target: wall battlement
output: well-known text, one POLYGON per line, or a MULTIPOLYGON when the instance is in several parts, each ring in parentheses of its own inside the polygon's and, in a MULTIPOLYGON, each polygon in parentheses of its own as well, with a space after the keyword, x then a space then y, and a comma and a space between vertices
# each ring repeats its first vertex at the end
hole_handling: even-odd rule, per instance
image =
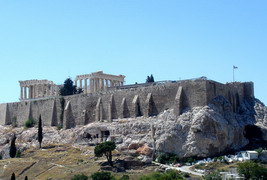
POLYGON ((142 116, 155 116, 167 109, 174 109, 176 114, 179 115, 185 111, 194 107, 208 105, 216 96, 223 96, 231 103, 233 112, 237 111, 239 104, 245 100, 254 97, 254 91, 253 82, 238 83, 238 82, 223 84, 211 80, 201 79, 178 81, 170 81, 158 83, 149 83, 142 85, 132 85, 122 86, 115 88, 110 88, 105 91, 61 97, 54 97, 38 100, 33 100, 11 103, 0 104, 0 125, 7 125, 16 123, 19 126, 23 126, 26 120, 31 117, 37 120, 41 114, 44 125, 49 126, 56 126, 60 125, 66 128, 70 128, 79 125, 83 125, 97 121, 106 121, 110 122, 114 119, 142 116))

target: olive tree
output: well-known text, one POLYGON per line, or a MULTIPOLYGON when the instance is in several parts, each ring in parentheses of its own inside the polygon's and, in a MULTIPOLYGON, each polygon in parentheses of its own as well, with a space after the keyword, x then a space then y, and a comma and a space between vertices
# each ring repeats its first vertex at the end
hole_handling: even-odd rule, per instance
POLYGON ((112 161, 112 152, 116 147, 115 142, 110 141, 106 141, 106 142, 101 143, 96 146, 94 150, 95 156, 98 157, 102 157, 104 155, 106 156, 108 163, 112 166, 113 166, 112 161))

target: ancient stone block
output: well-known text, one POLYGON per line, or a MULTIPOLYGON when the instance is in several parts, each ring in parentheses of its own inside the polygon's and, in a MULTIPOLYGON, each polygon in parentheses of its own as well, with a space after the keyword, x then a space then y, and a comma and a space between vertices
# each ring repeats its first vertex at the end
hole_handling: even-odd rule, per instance
POLYGON ((51 126, 57 126, 58 125, 57 116, 56 101, 57 100, 54 100, 52 109, 51 118, 51 126))
POLYGON ((75 120, 73 116, 71 105, 70 101, 68 101, 66 106, 64 110, 64 118, 63 127, 66 129, 74 128, 76 124, 75 125, 75 120))
POLYGON ((6 114, 5 121, 5 125, 9 125, 13 123, 12 122, 9 109, 9 105, 7 103, 6 105, 6 114))
POLYGON ((120 117, 122 118, 126 118, 130 117, 130 114, 126 99, 125 96, 122 100, 121 104, 120 108, 121 107, 120 117))
POLYGON ((134 117, 142 116, 142 114, 140 102, 139 95, 135 95, 133 101, 132 100, 132 105, 131 116, 134 117))
POLYGON ((145 116, 147 117, 151 116, 156 115, 158 114, 155 104, 154 100, 153 99, 152 93, 148 93, 145 103, 145 109, 144 107, 145 112, 145 116))
POLYGON ((183 87, 181 86, 180 85, 176 94, 174 105, 174 111, 175 115, 179 116, 181 114, 183 107, 183 87))
POLYGON ((1 104, 0 107, 0 115, 1 113, 0 121, 1 125, 10 125, 12 123, 11 120, 9 108, 9 106, 6 102, 6 104, 1 104))
POLYGON ((27 119, 26 120, 33 118, 32 113, 32 102, 29 102, 28 109, 27 119))
POLYGON ((110 97, 108 108, 110 109, 108 111, 109 115, 108 113, 108 118, 109 122, 112 122, 112 119, 117 119, 117 114, 116 105, 114 100, 114 96, 112 95, 111 94, 111 99, 110 97))
POLYGON ((98 121, 102 121, 103 119, 103 106, 102 99, 103 98, 99 97, 97 103, 95 111, 95 120, 98 121))

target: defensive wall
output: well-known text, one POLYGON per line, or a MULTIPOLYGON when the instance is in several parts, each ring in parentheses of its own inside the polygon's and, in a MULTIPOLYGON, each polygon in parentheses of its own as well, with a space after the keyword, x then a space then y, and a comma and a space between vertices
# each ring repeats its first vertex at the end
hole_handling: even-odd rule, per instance
POLYGON ((96 121, 107 121, 111 122, 113 119, 134 117, 141 116, 154 116, 164 111, 164 110, 173 108, 178 116, 185 111, 194 107, 208 105, 216 96, 224 96, 232 105, 232 112, 237 111, 239 104, 245 100, 254 97, 254 89, 252 81, 243 83, 238 82, 223 84, 203 78, 198 78, 200 79, 151 83, 140 85, 129 85, 110 88, 106 91, 61 97, 49 97, 44 99, 23 101, 14 103, 10 103, 0 104, 0 125, 16 124, 19 126, 23 126, 26 120, 30 118, 37 120, 40 114, 45 126, 56 126, 61 125, 66 128, 70 128, 76 125, 84 125, 96 121))

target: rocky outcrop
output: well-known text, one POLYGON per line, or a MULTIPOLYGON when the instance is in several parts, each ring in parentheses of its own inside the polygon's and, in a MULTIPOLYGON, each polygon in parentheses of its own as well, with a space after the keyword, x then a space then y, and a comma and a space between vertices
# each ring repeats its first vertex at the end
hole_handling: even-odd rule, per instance
MULTIPOLYGON (((154 148, 158 152, 165 152, 174 153, 182 157, 201 157, 214 156, 232 150, 237 150, 247 145, 249 141, 245 135, 245 130, 247 125, 254 125, 260 127, 263 133, 263 139, 267 140, 267 111, 265 106, 257 100, 249 102, 245 102, 240 105, 236 113, 233 114, 231 105, 224 97, 218 96, 208 106, 191 108, 193 109, 185 111, 180 115, 176 116, 173 110, 167 110, 156 117, 142 117, 118 119, 111 122, 99 122, 91 123, 85 126, 72 128, 65 130, 58 130, 52 127, 44 127, 44 135, 43 144, 63 144, 94 145, 99 142, 108 140, 112 140, 116 142, 118 150, 125 151, 136 154, 140 154, 143 156, 152 156, 154 148)), ((38 143, 36 139, 37 135, 37 128, 28 129, 18 128, 13 129, 9 126, 0 126, 0 152, 6 154, 9 141, 14 133, 17 135, 17 144, 20 149, 24 149, 32 145, 37 147, 38 143)), ((8 155, 3 156, 8 158, 8 155)))

